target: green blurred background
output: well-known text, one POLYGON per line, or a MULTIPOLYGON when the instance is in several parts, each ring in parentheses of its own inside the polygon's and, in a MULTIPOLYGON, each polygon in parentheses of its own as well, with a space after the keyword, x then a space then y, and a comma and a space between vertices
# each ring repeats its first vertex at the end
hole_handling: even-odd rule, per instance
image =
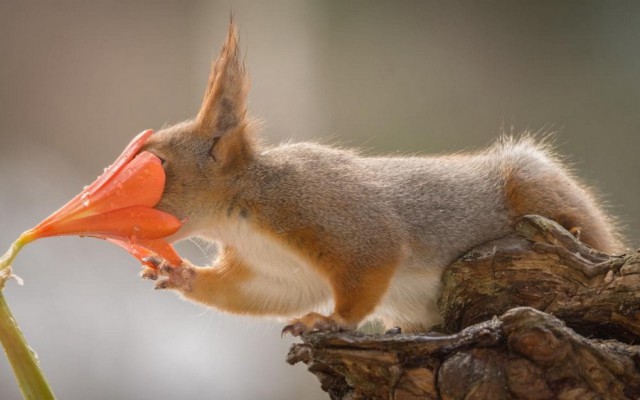
MULTIPOLYGON (((627 230, 631 245, 637 248, 640 236, 640 1, 393 1, 317 1, 112 1, 0 2, 0 247, 5 248, 22 232, 72 197, 106 167, 137 132, 190 118, 197 110, 206 81, 210 60, 224 38, 231 9, 235 15, 252 80, 251 111, 265 121, 263 133, 266 142, 313 140, 363 148, 368 153, 436 153, 478 148, 492 142, 502 130, 555 131, 559 151, 575 164, 578 175, 601 193, 627 230)), ((249 399, 326 399, 315 379, 300 366, 290 367, 283 362, 291 339, 280 339, 280 323, 229 316, 184 303, 171 294, 151 291, 151 285, 138 279, 136 261, 117 248, 95 239, 57 238, 34 243, 18 258, 14 270, 27 281, 23 288, 9 283, 6 294, 56 393, 63 399, 249 399)), ((0 357, 0 399, 20 398, 6 359, 0 357)), ((199 246, 188 242, 179 248, 187 257, 201 264, 208 260, 199 246)))

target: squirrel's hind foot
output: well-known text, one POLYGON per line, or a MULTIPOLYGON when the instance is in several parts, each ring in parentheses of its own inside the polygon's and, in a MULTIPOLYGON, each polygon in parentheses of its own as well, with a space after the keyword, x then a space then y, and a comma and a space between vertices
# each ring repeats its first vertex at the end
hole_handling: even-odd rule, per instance
POLYGON ((293 320, 282 329, 282 336, 289 334, 293 336, 299 336, 306 333, 313 332, 335 332, 353 329, 356 327, 343 322, 341 317, 334 314, 330 316, 326 316, 316 313, 310 313, 300 318, 293 320))

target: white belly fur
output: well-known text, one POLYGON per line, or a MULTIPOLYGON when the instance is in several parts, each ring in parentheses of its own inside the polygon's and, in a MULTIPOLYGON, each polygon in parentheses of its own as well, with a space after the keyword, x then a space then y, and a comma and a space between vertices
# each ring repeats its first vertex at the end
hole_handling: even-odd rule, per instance
POLYGON ((262 300, 268 309, 295 310, 290 317, 298 317, 305 313, 312 311, 326 311, 332 302, 332 293, 328 282, 307 263, 304 259, 284 245, 256 229, 247 220, 239 219, 217 227, 213 230, 208 230, 205 235, 207 239, 211 239, 236 248, 244 263, 253 270, 257 277, 244 283, 243 290, 262 300))
MULTIPOLYGON (((256 229, 247 220, 239 219, 218 226, 214 229, 204 232, 204 237, 236 248, 243 260, 258 276, 246 283, 242 289, 260 299, 268 309, 295 310, 290 317, 297 317, 312 311, 330 313, 333 307, 332 292, 328 282, 308 262, 284 245, 256 229)), ((380 318, 390 324, 418 324, 428 326, 439 323, 440 317, 436 305, 441 269, 427 266, 418 261, 418 257, 409 256, 398 269, 384 297, 369 319, 380 318)))
POLYGON ((422 257, 410 257, 403 264, 399 266, 392 280, 389 288, 382 301, 371 317, 383 319, 388 328, 395 326, 409 326, 416 325, 426 328, 441 323, 441 317, 437 307, 437 297, 439 292, 442 269, 434 266, 425 264, 422 257))

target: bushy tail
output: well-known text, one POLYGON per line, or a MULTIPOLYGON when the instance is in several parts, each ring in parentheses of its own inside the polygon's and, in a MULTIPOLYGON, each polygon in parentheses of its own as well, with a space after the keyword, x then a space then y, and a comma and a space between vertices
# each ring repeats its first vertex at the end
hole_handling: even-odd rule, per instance
POLYGON ((614 220, 605 210, 603 204, 589 187, 576 178, 566 163, 555 153, 549 136, 540 140, 526 134, 520 137, 504 136, 493 149, 503 162, 502 166, 505 178, 505 190, 507 207, 515 218, 530 214, 538 214, 554 220, 572 232, 579 232, 581 240, 592 247, 608 253, 618 253, 624 251, 623 239, 614 220))

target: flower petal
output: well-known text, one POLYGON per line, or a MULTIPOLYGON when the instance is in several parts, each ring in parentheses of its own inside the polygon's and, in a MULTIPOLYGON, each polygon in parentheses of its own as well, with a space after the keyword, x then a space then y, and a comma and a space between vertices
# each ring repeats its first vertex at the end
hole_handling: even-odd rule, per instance
MULTIPOLYGON (((38 227, 51 224, 55 221, 64 218, 69 218, 78 213, 82 213, 87 211, 87 201, 90 193, 94 195, 104 186, 108 183, 131 162, 153 133, 153 130, 146 130, 135 137, 116 160, 113 164, 106 168, 104 173, 71 200, 40 223, 38 227)), ((162 185, 157 185, 164 188, 164 172, 162 172, 162 185)))
POLYGON ((162 239, 142 240, 135 242, 126 241, 114 239, 106 239, 126 249, 127 251, 144 264, 155 269, 155 265, 142 259, 151 256, 157 256, 161 257, 167 261, 173 266, 180 266, 184 263, 172 246, 162 239))
POLYGON ((31 236, 38 238, 63 235, 74 235, 131 240, 140 239, 155 239, 165 237, 174 233, 180 228, 181 223, 175 216, 146 206, 134 206, 79 218, 59 220, 55 223, 38 226, 32 230, 31 236))
POLYGON ((66 204, 32 229, 24 233, 21 237, 26 242, 43 237, 66 235, 88 236, 106 239, 125 248, 133 255, 144 263, 143 258, 153 255, 162 257, 173 265, 182 265, 182 260, 169 243, 162 239, 178 231, 182 223, 174 216, 153 208, 161 199, 165 183, 165 172, 158 157, 148 152, 139 153, 153 131, 149 130, 138 135, 111 166, 91 184, 66 204))
POLYGON ((165 174, 161 164, 161 160, 156 156, 148 152, 142 152, 116 174, 105 184, 95 191, 88 189, 81 195, 81 201, 84 208, 82 214, 90 215, 132 206, 144 206, 153 207, 160 201, 165 183, 165 174))
POLYGON ((146 143, 149 137, 153 134, 153 130, 145 130, 136 136, 127 146, 118 158, 110 166, 106 168, 104 173, 95 180, 92 184, 88 186, 87 190, 92 191, 97 191, 128 164, 138 153, 146 143))

